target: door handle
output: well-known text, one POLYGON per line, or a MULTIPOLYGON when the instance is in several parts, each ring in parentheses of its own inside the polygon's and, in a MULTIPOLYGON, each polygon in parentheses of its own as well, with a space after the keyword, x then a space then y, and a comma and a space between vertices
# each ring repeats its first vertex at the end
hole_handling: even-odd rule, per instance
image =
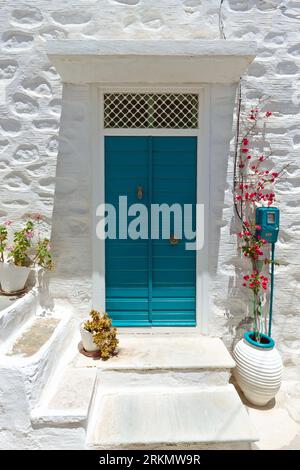
POLYGON ((142 186, 137 186, 136 191, 136 195, 137 199, 141 200, 143 197, 143 190, 142 186))
POLYGON ((172 246, 174 246, 178 244, 180 240, 173 235, 171 235, 169 241, 172 246))

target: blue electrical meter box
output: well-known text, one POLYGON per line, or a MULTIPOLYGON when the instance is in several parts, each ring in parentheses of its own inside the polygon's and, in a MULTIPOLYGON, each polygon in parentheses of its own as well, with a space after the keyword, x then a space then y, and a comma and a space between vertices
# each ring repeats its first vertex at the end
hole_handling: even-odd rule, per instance
POLYGON ((256 231, 256 235, 258 235, 269 243, 274 243, 278 240, 279 226, 279 209, 274 207, 260 207, 256 209, 256 224, 262 227, 256 231))

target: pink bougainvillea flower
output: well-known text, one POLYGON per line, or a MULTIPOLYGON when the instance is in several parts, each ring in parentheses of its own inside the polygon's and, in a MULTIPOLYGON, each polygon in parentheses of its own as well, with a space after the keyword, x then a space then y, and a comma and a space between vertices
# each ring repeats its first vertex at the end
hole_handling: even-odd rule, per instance
POLYGON ((242 151, 244 153, 248 153, 249 149, 247 148, 243 148, 242 151))
POLYGON ((242 143, 242 144, 246 146, 247 144, 248 146, 249 142, 248 138, 243 138, 242 143))
POLYGON ((257 108, 255 109, 251 109, 251 111, 249 115, 249 119, 252 120, 257 120, 258 114, 258 110, 257 108))
POLYGON ((266 117, 270 117, 272 114, 273 113, 269 111, 268 110, 265 114, 266 117))
POLYGON ((26 238, 30 238, 29 239, 33 238, 34 234, 34 232, 33 231, 29 231, 25 233, 26 238))
POLYGON ((12 222, 11 220, 8 220, 4 222, 4 225, 9 226, 13 223, 12 222))

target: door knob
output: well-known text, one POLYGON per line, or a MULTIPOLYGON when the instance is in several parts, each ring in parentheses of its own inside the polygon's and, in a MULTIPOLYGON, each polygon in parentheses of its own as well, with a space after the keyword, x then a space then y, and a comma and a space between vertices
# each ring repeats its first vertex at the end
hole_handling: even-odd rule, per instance
POLYGON ((174 246, 178 244, 180 240, 173 235, 171 235, 169 240, 170 244, 174 246))
POLYGON ((136 195, 137 199, 141 200, 143 197, 143 190, 142 186, 137 186, 136 191, 136 195))

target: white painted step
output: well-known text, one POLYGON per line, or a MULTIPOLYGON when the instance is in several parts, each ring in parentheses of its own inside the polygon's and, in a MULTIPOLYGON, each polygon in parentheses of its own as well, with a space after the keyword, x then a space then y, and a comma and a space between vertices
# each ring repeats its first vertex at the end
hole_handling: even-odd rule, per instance
MULTIPOLYGON (((127 387, 145 386, 158 387, 177 387, 193 385, 199 388, 228 384, 231 369, 235 364, 221 340, 193 335, 164 335, 140 334, 138 335, 120 335, 119 354, 107 361, 95 360, 78 353, 66 368, 57 371, 52 380, 45 390, 42 398, 31 414, 32 424, 39 426, 44 425, 55 426, 59 423, 64 425, 86 423, 94 391, 96 374, 98 378, 97 388, 103 390, 118 387, 122 390, 127 387)), ((79 338, 76 334, 73 343, 73 350, 76 351, 79 338)))
POLYGON ((223 342, 219 338, 207 337, 196 334, 129 334, 119 334, 119 352, 117 356, 109 359, 108 361, 94 361, 80 354, 76 356, 73 362, 73 367, 97 367, 103 370, 171 370, 199 370, 204 369, 208 370, 225 369, 230 369, 235 367, 235 363, 226 348, 223 342))
POLYGON ((203 448, 236 444, 241 445, 254 442, 257 438, 247 413, 235 389, 231 384, 226 386, 204 389, 193 387, 175 388, 171 387, 159 388, 140 387, 121 389, 108 389, 99 394, 95 402, 88 434, 88 447, 96 449, 145 449, 178 447, 179 449, 185 447, 203 448))
POLYGON ((106 361, 96 360, 77 354, 71 364, 75 369, 88 367, 97 368, 100 374, 110 372, 110 377, 103 378, 106 383, 111 381, 115 386, 117 381, 124 385, 129 381, 135 385, 135 382, 146 382, 153 381, 153 375, 156 374, 156 385, 163 383, 171 385, 189 383, 195 383, 199 386, 225 385, 230 381, 231 369, 236 365, 220 338, 207 337, 196 334, 129 334, 119 334, 119 342, 118 355, 106 361))
POLYGON ((49 393, 39 405, 31 414, 31 419, 33 426, 50 426, 54 427, 63 425, 67 426, 74 425, 85 427, 95 383, 96 369, 80 369, 66 368, 61 375, 60 379, 56 386, 49 393))

